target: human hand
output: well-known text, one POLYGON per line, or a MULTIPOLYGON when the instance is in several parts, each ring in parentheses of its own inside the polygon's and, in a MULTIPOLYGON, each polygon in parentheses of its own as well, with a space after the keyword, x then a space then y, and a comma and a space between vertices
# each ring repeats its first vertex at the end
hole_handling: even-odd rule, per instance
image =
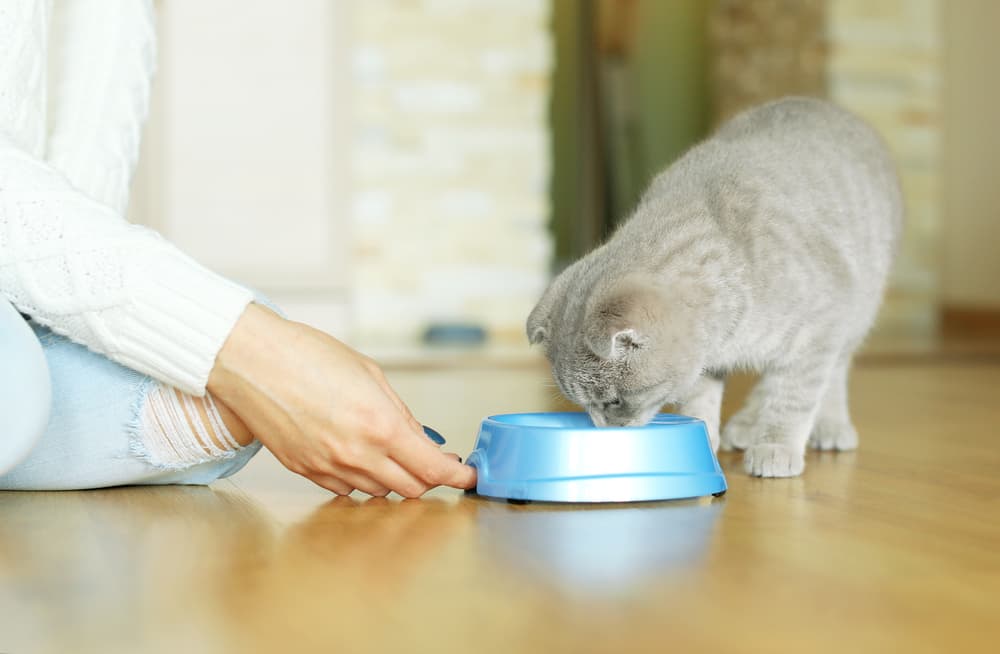
POLYGON ((220 352, 209 377, 207 389, 237 415, 285 467, 342 496, 356 489, 378 497, 393 491, 407 498, 418 497, 431 488, 440 485, 471 489, 476 483, 476 470, 461 464, 456 456, 443 453, 423 432, 420 424, 391 387, 377 363, 321 331, 282 318, 257 304, 250 304, 241 317, 220 352))

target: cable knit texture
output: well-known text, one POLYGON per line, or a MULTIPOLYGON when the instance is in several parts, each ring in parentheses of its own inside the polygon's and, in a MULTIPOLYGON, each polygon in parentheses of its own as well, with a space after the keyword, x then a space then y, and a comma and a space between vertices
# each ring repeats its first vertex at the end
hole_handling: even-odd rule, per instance
POLYGON ((202 395, 214 359, 252 293, 197 264, 151 230, 129 224, 124 218, 130 180, 138 155, 141 128, 147 112, 155 49, 152 3, 147 0, 76 0, 52 5, 51 0, 0 0, 0 293, 35 320, 116 361, 193 394, 202 395))

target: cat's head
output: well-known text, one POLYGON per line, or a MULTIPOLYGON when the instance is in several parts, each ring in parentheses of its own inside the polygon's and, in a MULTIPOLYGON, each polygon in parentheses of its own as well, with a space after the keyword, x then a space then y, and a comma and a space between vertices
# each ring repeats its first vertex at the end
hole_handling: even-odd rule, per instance
POLYGON ((706 336, 697 295, 691 288, 670 287, 655 283, 652 278, 632 277, 583 298, 573 298, 566 288, 558 289, 558 279, 529 317, 527 327, 529 341, 544 346, 556 383, 566 397, 584 408, 597 426, 642 425, 650 421, 663 405, 679 402, 696 382, 705 364, 706 336))

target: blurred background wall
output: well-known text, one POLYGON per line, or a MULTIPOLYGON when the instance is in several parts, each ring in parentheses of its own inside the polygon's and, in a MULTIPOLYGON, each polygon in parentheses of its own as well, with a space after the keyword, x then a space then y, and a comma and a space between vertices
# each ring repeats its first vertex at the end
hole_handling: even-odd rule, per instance
POLYGON ((985 317, 1000 310, 1000 186, 998 182, 998 162, 1000 158, 1000 71, 995 70, 1000 61, 1000 4, 991 0, 967 0, 944 4, 944 101, 945 105, 943 175, 945 217, 942 264, 944 319, 962 323, 962 315, 985 317))
POLYGON ((415 343, 425 328, 438 322, 481 325, 494 340, 522 342, 523 321, 547 282, 552 243, 548 228, 550 168, 548 101, 553 56, 549 6, 545 0, 427 0, 423 1, 233 0, 164 0, 158 3, 160 43, 157 89, 131 213, 136 221, 154 226, 205 264, 267 293, 291 315, 361 345, 415 343))
POLYGON ((522 339, 523 321, 546 282, 552 241, 548 233, 550 157, 547 107, 553 55, 546 0, 435 0, 400 2, 354 2, 352 79, 354 98, 352 216, 354 227, 354 326, 367 339, 413 338, 432 323, 472 323, 487 327, 495 339, 522 339))
POLYGON ((247 0, 160 0, 161 67, 131 212, 134 219, 157 228, 208 265, 263 290, 296 316, 358 344, 413 344, 430 324, 461 322, 483 326, 494 342, 523 345, 522 322, 551 274, 597 245, 629 211, 651 177, 732 113, 753 104, 792 93, 827 97, 863 115, 884 135, 898 163, 907 204, 906 236, 874 342, 933 344, 941 329, 1000 325, 1000 193, 995 178, 1000 90, 995 32, 1000 25, 1000 4, 987 0, 554 0, 247 0))

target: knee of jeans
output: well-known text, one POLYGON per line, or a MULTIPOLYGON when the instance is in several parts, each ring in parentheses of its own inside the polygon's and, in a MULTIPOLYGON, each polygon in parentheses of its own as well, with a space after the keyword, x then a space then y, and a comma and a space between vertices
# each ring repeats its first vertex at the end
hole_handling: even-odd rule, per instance
POLYGON ((0 439, 0 475, 12 468, 27 456, 44 433, 49 417, 51 402, 51 382, 48 367, 42 347, 27 323, 10 303, 0 297, 0 368, 0 422, 3 426, 3 433, 0 439))
POLYGON ((162 470, 180 470, 203 464, 231 459, 244 449, 233 437, 223 420, 211 396, 193 397, 164 384, 149 380, 137 399, 138 403, 134 412, 134 422, 130 427, 130 451, 152 467, 162 470))
POLYGON ((243 469, 262 447, 259 441, 255 441, 250 444, 235 451, 232 456, 194 465, 187 468, 161 471, 153 476, 138 483, 144 484, 157 484, 205 485, 230 476, 243 469))

